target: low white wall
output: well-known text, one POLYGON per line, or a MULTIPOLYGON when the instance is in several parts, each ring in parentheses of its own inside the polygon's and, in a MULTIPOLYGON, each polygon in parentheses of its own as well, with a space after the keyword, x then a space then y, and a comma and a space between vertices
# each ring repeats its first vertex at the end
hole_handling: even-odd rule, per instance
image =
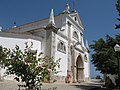
POLYGON ((115 81, 116 77, 117 77, 119 76, 115 75, 108 74, 107 77, 108 75, 114 84, 115 85, 116 85, 115 81))
MULTIPOLYGON (((6 35, 8 34, 3 34, 3 32, 1 36, 1 32, 0 35, 0 46, 2 46, 6 48, 8 48, 12 50, 14 48, 15 48, 16 45, 18 45, 22 51, 23 50, 25 49, 25 44, 27 41, 29 46, 32 41, 33 43, 32 51, 33 50, 37 50, 39 54, 40 51, 41 53, 41 41, 27 38, 29 36, 25 36, 25 34, 23 39, 23 35, 22 35, 17 34, 11 34, 11 36, 10 38, 10 35, 10 34, 6 35), (18 35, 19 35, 19 39, 18 36, 18 35), (11 38, 12 37, 13 37, 15 38, 11 38), (21 39, 20 37, 21 36, 21 39)), ((7 80, 15 78, 14 77, 14 75, 8 75, 8 77, 5 73, 6 70, 2 68, 0 68, 0 76, 2 80, 4 76, 4 79, 8 79, 7 80)))

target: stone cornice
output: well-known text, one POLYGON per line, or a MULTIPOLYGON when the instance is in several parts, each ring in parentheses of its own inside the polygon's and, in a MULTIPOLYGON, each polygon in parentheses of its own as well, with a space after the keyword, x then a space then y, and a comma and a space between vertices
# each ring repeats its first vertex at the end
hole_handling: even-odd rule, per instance
POLYGON ((18 33, 6 32, 0 32, 0 36, 2 37, 15 38, 20 38, 29 39, 29 38, 37 40, 42 41, 42 37, 35 36, 30 34, 22 33, 18 33))
POLYGON ((81 26, 83 27, 83 25, 80 19, 78 12, 74 12, 69 14, 71 15, 69 16, 76 15, 78 17, 78 21, 81 26))
POLYGON ((55 25, 51 24, 49 24, 43 29, 47 30, 51 30, 56 33, 57 33, 59 28, 58 29, 55 25))
POLYGON ((76 47, 75 46, 75 50, 80 51, 78 52, 84 53, 84 51, 76 47))
POLYGON ((68 37, 63 34, 59 32, 56 34, 58 35, 67 40, 68 40, 68 37))

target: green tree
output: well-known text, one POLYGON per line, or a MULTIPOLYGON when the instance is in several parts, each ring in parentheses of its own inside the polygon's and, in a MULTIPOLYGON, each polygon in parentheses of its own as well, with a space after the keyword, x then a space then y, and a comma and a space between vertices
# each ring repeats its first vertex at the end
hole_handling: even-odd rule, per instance
MULTIPOLYGON (((30 47, 26 42, 26 46, 24 50, 23 51, 19 48, 20 47, 16 45, 16 47, 12 50, 5 48, 0 47, 0 51, 3 51, 1 52, 0 53, 0 63, 2 66, 3 67, 7 67, 7 74, 14 74, 18 77, 14 78, 18 81, 19 81, 19 77, 23 83, 24 81, 25 83, 25 87, 26 85, 27 90, 36 90, 40 84, 40 82, 44 80, 43 78, 47 78, 45 77, 48 76, 49 72, 48 69, 50 68, 55 72, 57 72, 55 68, 58 66, 59 68, 59 61, 61 60, 56 60, 56 62, 53 58, 47 57, 48 56, 42 58, 41 55, 42 53, 39 54, 39 58, 36 53, 37 53, 36 51, 32 51, 31 49, 33 44, 31 43, 30 47)), ((37 90, 39 90, 38 88, 37 90)))
MULTIPOLYGON (((116 4, 116 8, 118 12, 119 17, 120 15, 120 0, 118 0, 116 4)), ((116 24, 115 30, 116 29, 120 28, 120 24, 116 24)), ((117 19, 120 23, 120 18, 118 18, 117 19)))
POLYGON ((117 74, 117 68, 118 68, 117 64, 117 60, 116 56, 117 57, 114 50, 114 45, 115 47, 116 43, 120 44, 120 34, 116 35, 115 38, 111 37, 108 35, 107 35, 105 39, 101 38, 98 40, 93 42, 95 43, 91 45, 90 44, 91 50, 92 48, 94 53, 92 55, 92 62, 95 66, 97 70, 101 71, 101 73, 106 74, 104 73, 109 74, 117 74))

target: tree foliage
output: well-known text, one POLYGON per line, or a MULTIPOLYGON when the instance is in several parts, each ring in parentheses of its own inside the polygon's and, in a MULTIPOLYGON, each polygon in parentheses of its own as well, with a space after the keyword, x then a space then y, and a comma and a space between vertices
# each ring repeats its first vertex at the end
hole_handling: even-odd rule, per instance
MULTIPOLYGON (((120 15, 120 0, 118 0, 116 4, 116 8, 118 12, 119 17, 120 15)), ((115 26, 116 29, 120 28, 120 24, 116 24, 116 28, 115 26)), ((120 23, 120 18, 118 18, 117 19, 120 23)))
POLYGON ((48 69, 52 69, 52 71, 57 72, 55 68, 58 66, 59 68, 59 61, 61 60, 56 60, 56 62, 53 58, 49 57, 41 57, 41 54, 43 53, 38 54, 40 55, 38 56, 36 51, 31 51, 32 45, 33 45, 32 42, 30 46, 29 47, 27 43, 26 42, 26 46, 24 50, 22 51, 19 46, 15 45, 17 46, 13 49, 12 50, 5 48, 4 49, 1 45, 0 48, 0 65, 1 63, 2 67, 7 68, 7 72, 5 73, 10 74, 15 74, 17 76, 16 79, 18 81, 20 80, 17 78, 20 78, 22 82, 25 82, 26 86, 28 89, 29 90, 36 90, 35 87, 36 87, 41 83, 39 82, 44 81, 44 78, 48 77, 49 79, 48 75, 49 73, 48 69))
POLYGON ((101 71, 101 73, 113 74, 117 74, 117 67, 118 69, 117 62, 117 58, 116 54, 114 50, 114 45, 115 47, 116 43, 120 45, 120 34, 119 34, 115 36, 115 38, 112 37, 108 35, 107 34, 105 39, 101 38, 98 40, 93 42, 95 43, 91 45, 90 44, 91 50, 92 48, 94 53, 92 55, 92 62, 95 66, 97 70, 101 71))

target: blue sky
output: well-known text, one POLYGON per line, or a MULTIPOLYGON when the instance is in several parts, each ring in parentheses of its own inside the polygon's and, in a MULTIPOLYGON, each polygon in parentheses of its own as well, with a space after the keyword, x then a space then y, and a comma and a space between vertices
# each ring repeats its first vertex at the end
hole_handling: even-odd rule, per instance
MULTIPOLYGON (((9 28, 13 26, 14 21, 16 22, 18 26, 23 24, 28 23, 39 20, 45 18, 49 17, 50 11, 53 7, 55 15, 59 14, 60 13, 64 10, 66 2, 68 1, 70 6, 70 10, 72 10, 73 6, 73 1, 74 1, 74 6, 75 8, 78 12, 83 23, 85 29, 84 34, 84 38, 88 40, 89 44, 92 44, 94 39, 95 40, 96 40, 102 37, 105 37, 106 34, 113 36, 118 33, 120 32, 120 30, 115 30, 115 24, 119 22, 115 19, 118 17, 118 14, 116 10, 115 4, 117 0, 5 0, 0 0, 0 26, 4 27, 2 28, 4 29, 9 28)), ((99 73, 95 71, 95 69, 92 64, 91 67, 91 72, 92 72, 91 76, 93 76, 99 74, 99 73)))

